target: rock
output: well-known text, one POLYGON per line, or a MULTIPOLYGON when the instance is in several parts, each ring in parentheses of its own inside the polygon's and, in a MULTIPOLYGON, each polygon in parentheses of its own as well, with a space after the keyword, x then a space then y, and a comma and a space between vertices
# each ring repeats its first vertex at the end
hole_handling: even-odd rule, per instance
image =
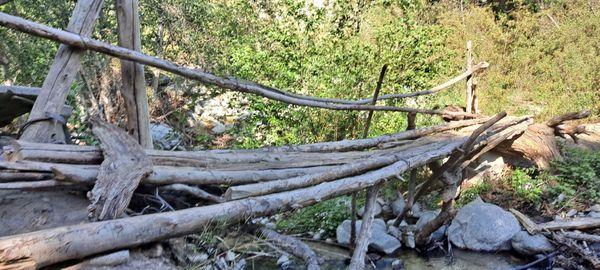
POLYGON ((411 210, 411 216, 414 217, 419 218, 422 212, 420 205, 418 202, 415 202, 412 207, 411 210))
POLYGON ((414 234, 412 231, 408 231, 403 234, 403 242, 408 248, 413 249, 415 248, 416 244, 414 234))
POLYGON ((387 232, 391 235, 400 240, 401 240, 402 232, 396 227, 392 225, 391 225, 389 226, 388 227, 387 232))
MULTIPOLYGON (((372 235, 370 240, 369 247, 373 250, 386 254, 390 254, 394 252, 401 247, 400 241, 391 235, 387 233, 386 223, 381 219, 375 219, 373 223, 372 230, 372 235)), ((349 245, 350 241, 350 234, 351 220, 346 220, 340 224, 336 230, 336 234, 338 243, 345 245, 349 245)), ((363 222, 357 219, 356 226, 357 235, 363 222)))
POLYGON ((511 244, 513 249, 519 253, 523 255, 533 255, 548 252, 554 251, 554 247, 548 240, 545 236, 541 235, 531 235, 525 231, 520 231, 513 236, 511 240, 511 244))
POLYGON ((392 270, 400 270, 405 268, 404 263, 405 262, 400 259, 395 259, 392 263, 392 270))
POLYGON ((404 199, 401 193, 398 192, 398 196, 392 203, 392 210, 394 215, 397 216, 402 212, 406 204, 404 199))
MULTIPOLYGON (((379 216, 382 212, 382 207, 379 203, 375 203, 374 205, 375 207, 374 211, 374 215, 375 217, 379 216)), ((359 208, 357 212, 360 217, 362 217, 364 213, 365 207, 363 206, 364 207, 359 208)))
POLYGON ((226 261, 231 262, 235 261, 236 257, 236 254, 232 251, 230 250, 226 252, 225 259, 226 261))
POLYGON ((226 126, 218 122, 217 121, 211 130, 212 133, 216 135, 219 135, 223 133, 227 130, 226 126))
POLYGON ((501 177, 505 167, 505 162, 503 157, 496 154, 490 152, 486 152, 477 159, 476 166, 471 170, 466 170, 469 172, 466 176, 463 182, 462 186, 463 188, 482 183, 487 180, 495 180, 501 177))
POLYGON ((600 204, 596 204, 594 205, 591 207, 590 207, 589 211, 594 212, 600 212, 600 204))
POLYGON ((155 146, 160 149, 170 150, 174 148, 181 143, 182 137, 179 133, 175 132, 171 127, 165 124, 161 123, 151 123, 150 128, 151 135, 155 146))
POLYGON ((566 214, 565 216, 570 218, 571 217, 575 216, 577 214, 577 210, 573 209, 570 209, 566 214))
POLYGON ((312 236, 313 241, 314 240, 319 240, 323 237, 322 236, 325 232, 325 230, 321 229, 316 233, 312 236))
POLYGON ((390 217, 394 216, 392 208, 390 205, 391 204, 382 204, 381 209, 382 207, 382 216, 386 217, 390 217))
POLYGON ((512 214, 493 204, 483 202, 479 197, 477 199, 466 205, 460 209, 448 229, 449 240, 455 245, 460 248, 469 249, 477 251, 494 251, 507 250, 511 249, 511 239, 515 234, 521 230, 519 223, 512 214))
POLYGON ((191 264, 201 264, 207 261, 209 257, 207 253, 201 252, 203 253, 196 253, 192 255, 188 256, 188 259, 191 264))
POLYGON ((236 262, 235 262, 234 266, 230 269, 235 270, 241 270, 246 269, 246 267, 247 263, 245 259, 244 260, 243 258, 236 262))

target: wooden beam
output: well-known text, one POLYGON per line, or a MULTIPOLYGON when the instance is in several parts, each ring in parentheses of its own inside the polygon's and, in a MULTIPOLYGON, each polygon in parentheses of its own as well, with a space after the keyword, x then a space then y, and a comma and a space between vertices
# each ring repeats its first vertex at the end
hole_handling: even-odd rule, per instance
MULTIPOLYGON (((466 90, 466 112, 469 113, 473 113, 473 75, 469 75, 468 77, 467 75, 466 90)), ((469 39, 469 41, 467 41, 466 56, 466 65, 467 71, 471 69, 473 64, 472 53, 472 43, 469 39)))
MULTIPOLYGON (((150 125, 148 103, 148 98, 146 92, 146 85, 143 65, 135 62, 125 60, 121 60, 121 66, 122 84, 121 93, 125 103, 125 108, 127 112, 127 128, 129 133, 136 138, 142 147, 148 149, 153 149, 152 139, 150 131, 150 125)), ((141 48, 140 26, 138 0, 116 0, 117 17, 119 32, 119 46, 140 52, 141 48)))
MULTIPOLYGON (((83 49, 63 44, 59 48, 48 74, 43 84, 42 89, 33 107, 28 120, 31 121, 55 115, 59 115, 65 102, 72 83, 81 65, 81 58, 85 51, 83 49)), ((102 7, 103 0, 79 0, 76 5, 69 23, 67 30, 76 35, 87 37, 91 34, 102 7)), ((58 121, 42 121, 33 123, 25 129, 21 138, 28 141, 64 143, 66 139, 62 126, 58 121)))

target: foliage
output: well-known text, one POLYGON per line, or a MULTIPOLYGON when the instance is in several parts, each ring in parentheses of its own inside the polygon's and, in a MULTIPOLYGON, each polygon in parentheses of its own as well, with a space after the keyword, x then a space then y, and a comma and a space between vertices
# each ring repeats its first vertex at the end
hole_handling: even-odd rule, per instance
POLYGON ((556 196, 562 193, 569 198, 577 197, 577 201, 588 204, 600 203, 600 151, 590 151, 573 148, 566 148, 564 151, 564 159, 553 161, 552 167, 555 177, 551 183, 549 190, 551 195, 556 196))
POLYGON ((313 205, 288 214, 284 217, 279 219, 276 224, 278 229, 291 233, 317 232, 321 229, 325 230, 325 236, 335 236, 335 232, 338 225, 343 221, 350 218, 350 198, 347 196, 342 196, 313 205))
POLYGON ((471 186, 461 191, 460 196, 456 202, 457 207, 461 207, 476 199, 478 195, 479 196, 491 190, 493 186, 490 183, 486 182, 482 182, 471 186))
POLYGON ((537 177, 533 174, 536 172, 533 168, 517 168, 513 170, 508 181, 516 197, 525 202, 540 203, 545 186, 545 184, 542 177, 537 177))

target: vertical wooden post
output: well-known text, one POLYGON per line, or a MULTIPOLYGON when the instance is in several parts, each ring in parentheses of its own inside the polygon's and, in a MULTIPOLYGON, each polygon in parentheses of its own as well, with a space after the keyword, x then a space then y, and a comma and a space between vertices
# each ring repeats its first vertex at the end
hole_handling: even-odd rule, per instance
MULTIPOLYGON (((469 113, 473 113, 473 75, 469 75, 467 78, 466 89, 466 112, 469 113)), ((472 43, 471 41, 467 41, 466 58, 466 66, 467 70, 471 69, 473 64, 472 55, 472 43)))
MULTIPOLYGON (((81 58, 85 50, 67 45, 62 44, 59 48, 48 74, 43 84, 42 89, 34 104, 28 120, 30 124, 23 132, 21 139, 28 141, 48 143, 64 143, 66 139, 62 126, 58 118, 65 102, 71 86, 81 65, 81 58)), ((102 6, 104 0, 78 0, 67 28, 68 31, 84 36, 90 36, 102 6)))
MULTIPOLYGON (((148 101, 145 84, 144 70, 143 65, 131 61, 121 60, 122 87, 121 92, 126 106, 127 116, 127 128, 129 133, 133 135, 143 148, 153 148, 150 131, 148 101)), ((138 0, 116 0, 117 17, 119 32, 119 42, 120 46, 137 51, 141 51, 141 43, 139 13, 138 0)))
MULTIPOLYGON (((356 236, 356 200, 357 192, 352 193, 351 206, 351 230, 350 245, 353 246, 355 242, 356 236)), ((380 90, 381 89, 384 77, 387 70, 387 64, 384 64, 382 67, 373 96, 371 104, 376 106, 376 104, 380 90)), ((372 121, 373 111, 369 111, 368 114, 365 127, 363 134, 363 138, 367 138, 370 127, 371 121, 372 121)))

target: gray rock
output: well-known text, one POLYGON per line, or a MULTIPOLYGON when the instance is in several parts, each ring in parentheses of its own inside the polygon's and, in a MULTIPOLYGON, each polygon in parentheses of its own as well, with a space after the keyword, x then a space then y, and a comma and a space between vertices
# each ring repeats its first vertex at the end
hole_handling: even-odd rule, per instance
POLYGON ((422 212, 422 211, 419 203, 415 202, 412 207, 411 210, 411 216, 414 217, 419 218, 422 212))
POLYGON ((591 212, 586 216, 593 218, 600 218, 600 212, 591 212))
POLYGON ((414 234, 412 231, 408 231, 403 234, 403 242, 408 248, 413 249, 417 246, 416 245, 414 234))
MULTIPOLYGON (((372 230, 372 235, 370 241, 369 246, 372 250, 380 252, 387 254, 391 254, 401 247, 400 241, 391 235, 387 233, 386 223, 381 219, 375 219, 373 223, 372 230)), ((336 230, 336 234, 338 243, 346 245, 350 244, 350 234, 351 220, 346 220, 340 224, 336 230)), ((357 219, 356 226, 357 235, 363 222, 357 219)))
MULTIPOLYGON (((415 225, 415 226, 417 230, 421 230, 423 226, 436 217, 439 213, 439 211, 425 211, 423 212, 422 212, 421 216, 415 225)), ((429 241, 440 240, 444 237, 446 229, 446 226, 442 226, 431 234, 429 238, 429 241)))
POLYGON ((570 209, 566 214, 565 216, 568 217, 572 217, 576 215, 577 214, 577 210, 573 209, 570 209))
POLYGON ((511 249, 511 239, 515 234, 521 230, 519 223, 512 214, 495 205, 483 202, 479 197, 477 199, 466 205, 460 209, 448 229, 449 240, 458 247, 478 251, 494 251, 507 250, 511 249))
POLYGON ((150 126, 150 130, 154 145, 161 149, 170 150, 180 144, 182 137, 179 133, 175 132, 171 127, 165 124, 161 123, 152 123, 150 126))
POLYGON ((387 229, 387 232, 391 235, 400 240, 402 235, 402 232, 396 227, 392 225, 389 225, 387 229))
MULTIPOLYGON (((374 215, 375 217, 379 216, 382 212, 382 207, 379 203, 375 203, 374 206, 375 206, 374 211, 374 215)), ((363 206, 357 210, 357 214, 361 217, 363 216, 365 209, 365 207, 363 206)))
POLYGON ((468 170, 469 172, 466 176, 465 180, 463 181, 463 185, 470 186, 482 183, 487 180, 495 180, 501 177, 505 167, 505 163, 504 158, 498 155, 488 152, 486 152, 477 159, 476 165, 472 170, 468 170))
POLYGON ((279 269, 288 269, 290 268, 292 263, 290 259, 287 255, 283 255, 279 257, 277 261, 277 265, 281 268, 279 269))
POLYGON ((600 212, 600 204, 596 204, 594 205, 591 207, 590 207, 589 211, 594 212, 600 212))
POLYGON ((541 235, 531 235, 525 231, 520 231, 512 237, 511 242, 512 248, 519 253, 525 255, 533 255, 548 252, 554 251, 554 247, 548 240, 545 236, 541 235))
POLYGON ((405 206, 405 201, 401 193, 398 193, 398 197, 392 202, 392 210, 394 215, 397 216, 401 213, 405 206))
POLYGON ((222 134, 227 130, 226 126, 218 122, 217 122, 211 130, 212 133, 216 135, 222 134))

